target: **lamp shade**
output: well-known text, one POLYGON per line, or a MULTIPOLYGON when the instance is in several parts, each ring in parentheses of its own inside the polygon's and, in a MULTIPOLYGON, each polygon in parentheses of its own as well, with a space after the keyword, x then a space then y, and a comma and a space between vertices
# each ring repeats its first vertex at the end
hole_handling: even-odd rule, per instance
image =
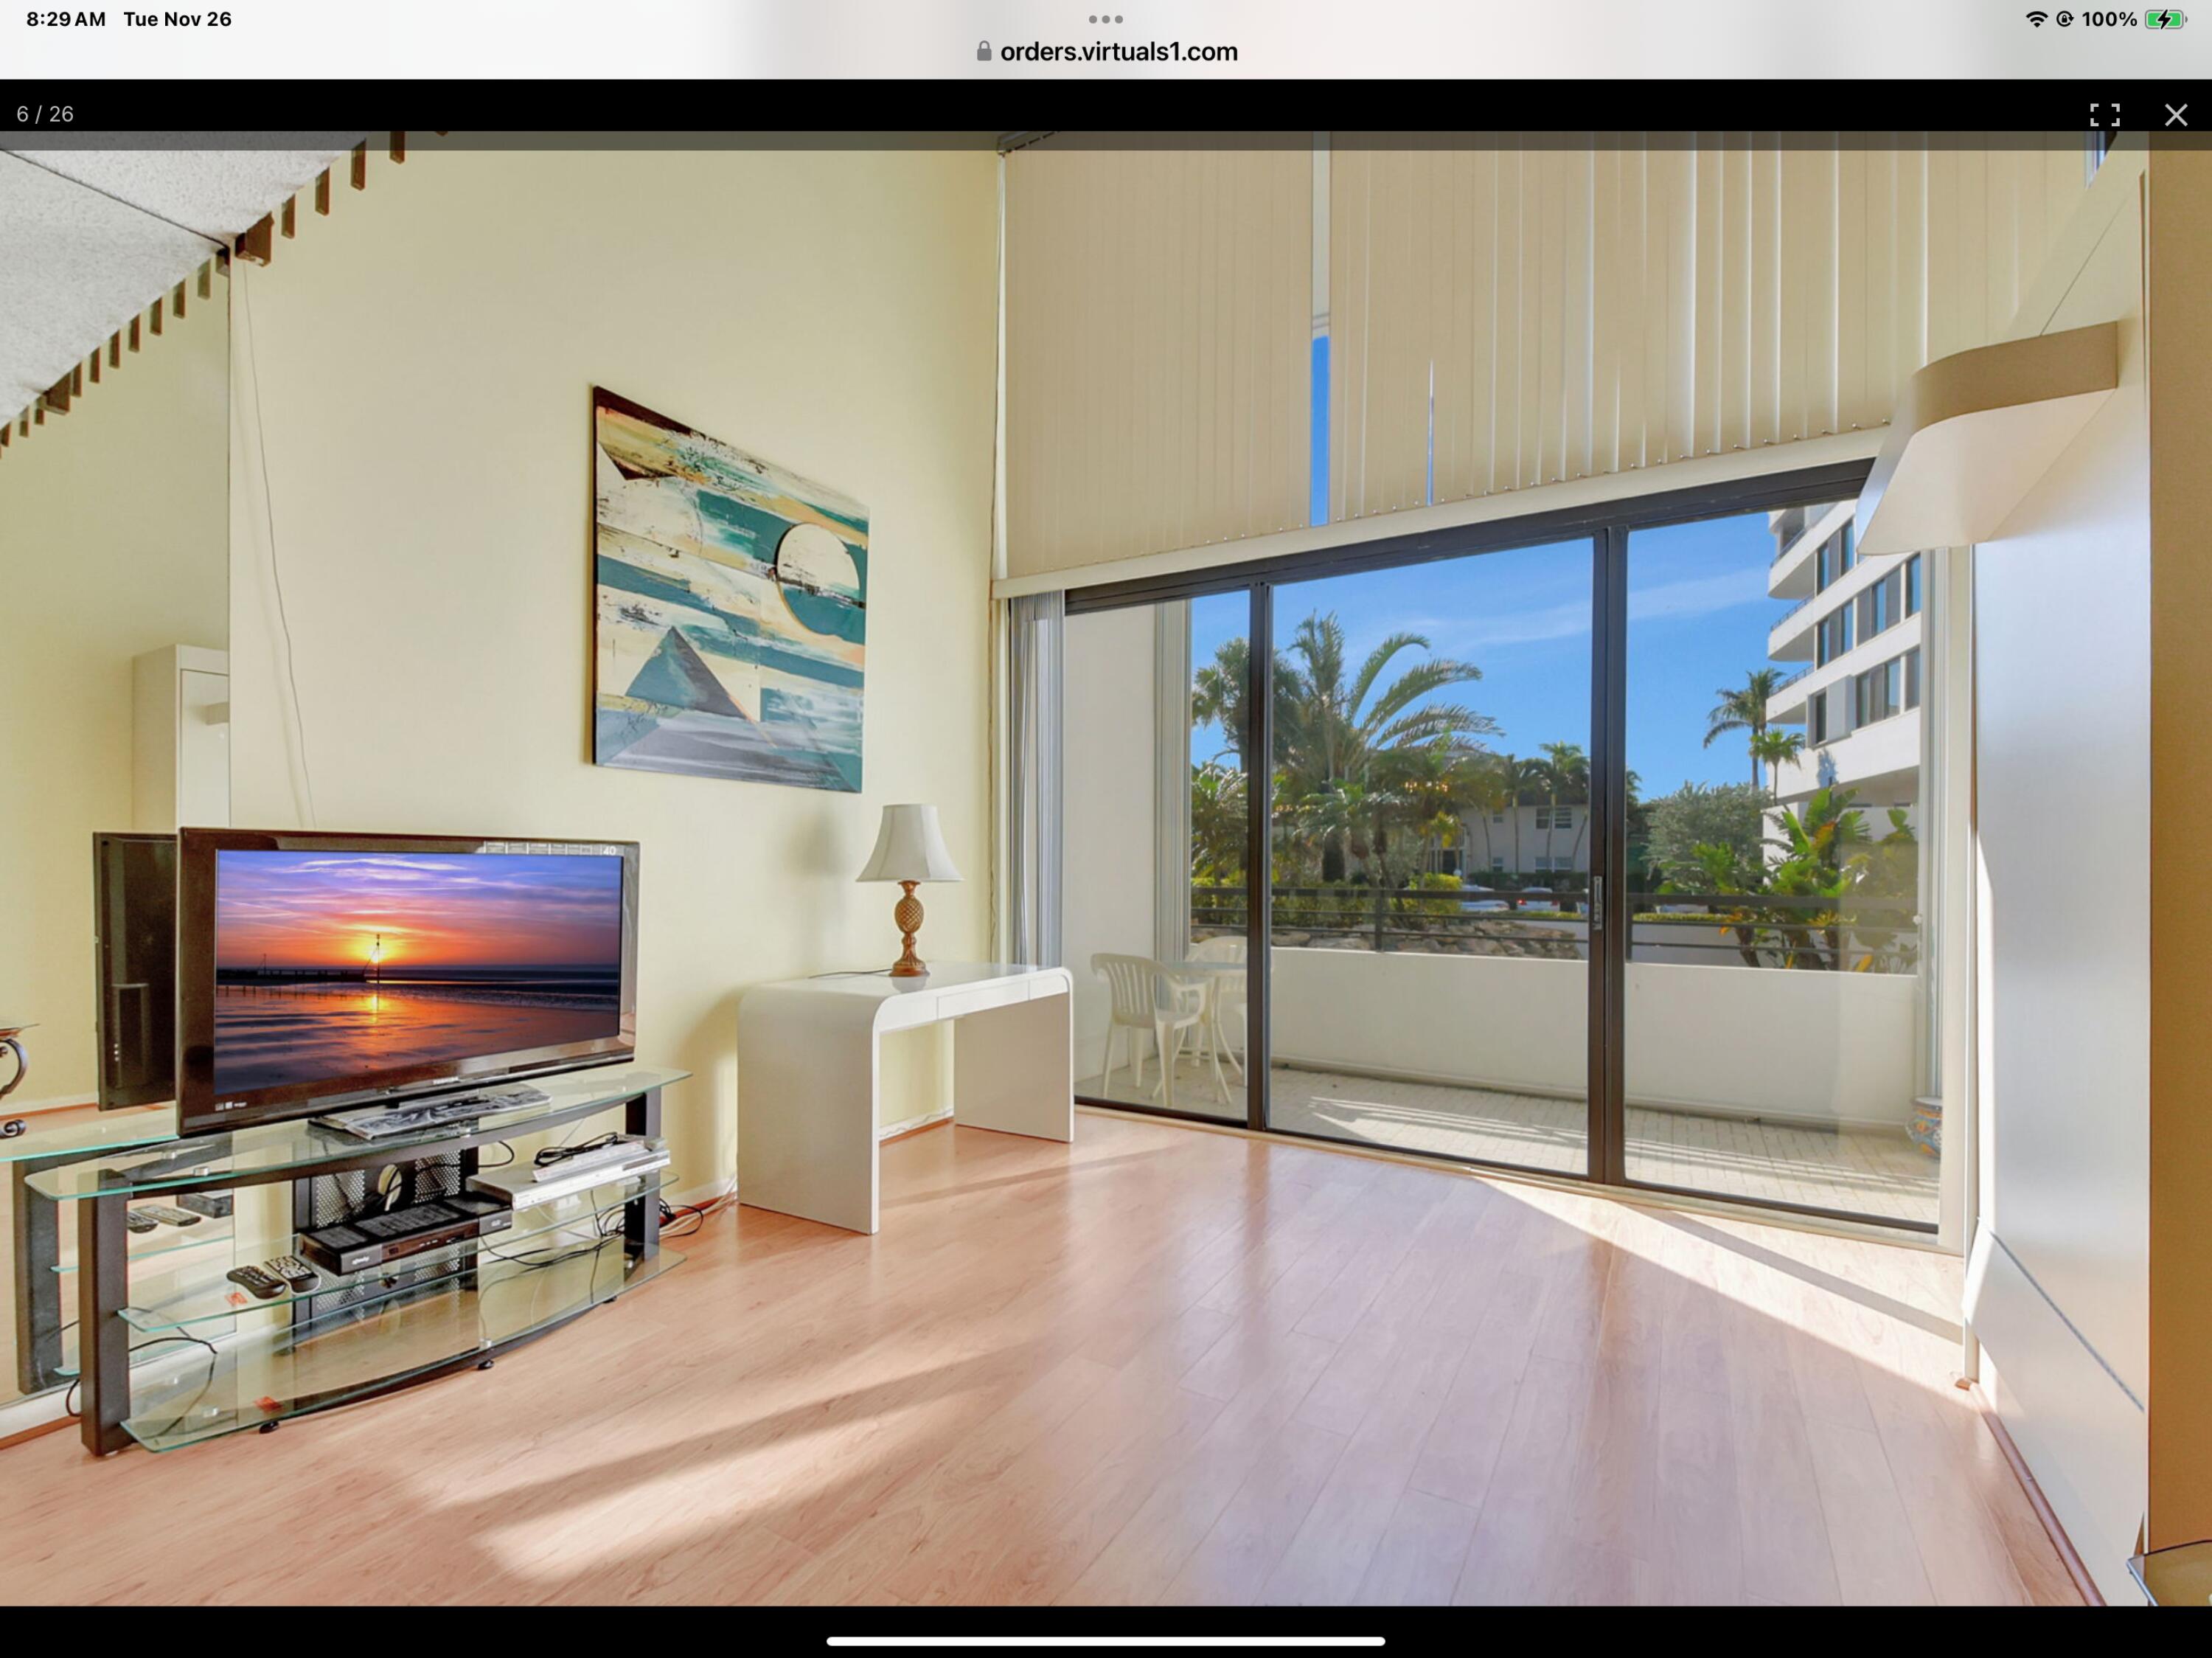
POLYGON ((933 805, 897 804, 884 806, 878 837, 870 860, 857 879, 860 881, 957 882, 963 879, 941 837, 936 808, 933 805))

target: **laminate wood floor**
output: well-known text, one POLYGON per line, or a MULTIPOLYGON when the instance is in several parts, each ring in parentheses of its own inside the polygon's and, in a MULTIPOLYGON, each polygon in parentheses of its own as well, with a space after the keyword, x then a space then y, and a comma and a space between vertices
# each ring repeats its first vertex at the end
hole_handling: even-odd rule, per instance
POLYGON ((886 1147, 883 1231, 872 1240, 747 1209, 711 1217, 671 1276, 498 1362, 386 1400, 159 1456, 135 1450, 95 1463, 64 1433, 0 1450, 0 1597, 11 1601, 590 1601, 1080 1603, 2072 1602, 2073 1588, 1999 1450, 1952 1377, 1958 1266, 1945 1257, 1086 1112, 1073 1146, 947 1127, 886 1147))

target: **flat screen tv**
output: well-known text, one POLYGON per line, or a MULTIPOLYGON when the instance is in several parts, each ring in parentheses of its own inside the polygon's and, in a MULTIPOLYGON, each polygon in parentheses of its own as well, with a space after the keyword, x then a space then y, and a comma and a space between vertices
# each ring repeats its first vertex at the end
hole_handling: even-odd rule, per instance
POLYGON ((184 829, 178 838, 178 1096, 180 1133, 199 1133, 447 1090, 453 1088, 634 1057, 638 850, 635 843, 528 841, 471 838, 184 829))

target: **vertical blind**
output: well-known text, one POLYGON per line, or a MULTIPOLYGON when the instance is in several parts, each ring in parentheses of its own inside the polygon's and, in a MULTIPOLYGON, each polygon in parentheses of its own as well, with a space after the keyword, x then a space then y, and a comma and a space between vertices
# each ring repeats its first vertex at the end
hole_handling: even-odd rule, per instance
POLYGON ((1041 145, 1008 157, 1006 216, 1008 570, 1040 574, 1252 536, 1307 522, 1316 424, 1325 418, 1328 516, 1337 521, 1883 425, 1905 377, 1929 359, 1990 341, 2010 320, 2087 179, 2083 152, 2068 146, 1963 148, 1900 133, 1884 142, 1747 133, 1604 135, 1580 143, 1485 135, 1406 150, 1387 137, 1330 134, 1322 223, 1316 223, 1314 148, 1121 152, 1041 145), (1325 332, 1331 365, 1325 417, 1312 408, 1310 354, 1325 332), (1316 236, 1326 254, 1326 286, 1314 275, 1316 236))
POLYGON ((1007 542, 1011 570, 1051 570, 1249 536, 1304 524, 1308 517, 1312 164, 1310 145, 1246 149, 1103 149, 1049 140, 1008 156, 1006 178, 1006 449, 1007 542))
POLYGON ((1628 135, 1571 148, 1508 142, 1406 152, 1338 135, 1330 168, 1331 519, 1346 519, 1885 424, 1904 379, 1931 357, 1984 342, 2010 318, 2087 171, 2079 150, 1930 149, 1904 134, 1881 146, 1783 144, 1779 134, 1628 135))

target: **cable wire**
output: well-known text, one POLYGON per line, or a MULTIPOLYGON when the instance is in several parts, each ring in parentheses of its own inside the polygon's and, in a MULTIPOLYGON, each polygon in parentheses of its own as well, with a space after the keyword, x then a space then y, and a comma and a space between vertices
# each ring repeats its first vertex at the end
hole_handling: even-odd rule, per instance
POLYGON ((301 782, 304 787, 308 827, 317 826, 317 817, 301 700, 296 678, 294 643, 289 620, 274 524, 261 389, 258 374, 258 326, 254 319, 252 295, 254 283, 249 277, 240 283, 247 319, 246 366, 253 393, 253 421, 269 546, 269 564, 277 615, 285 645, 285 674, 291 697, 301 782))

